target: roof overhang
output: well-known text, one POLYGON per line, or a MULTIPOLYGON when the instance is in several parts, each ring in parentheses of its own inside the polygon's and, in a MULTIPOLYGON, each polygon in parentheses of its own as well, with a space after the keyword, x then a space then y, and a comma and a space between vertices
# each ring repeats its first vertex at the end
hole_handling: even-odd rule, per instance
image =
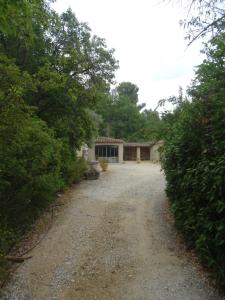
POLYGON ((106 137, 100 137, 96 139, 95 144, 123 144, 124 142, 123 140, 119 139, 112 138, 106 137))
POLYGON ((149 147, 153 144, 148 143, 124 143, 124 147, 149 147))

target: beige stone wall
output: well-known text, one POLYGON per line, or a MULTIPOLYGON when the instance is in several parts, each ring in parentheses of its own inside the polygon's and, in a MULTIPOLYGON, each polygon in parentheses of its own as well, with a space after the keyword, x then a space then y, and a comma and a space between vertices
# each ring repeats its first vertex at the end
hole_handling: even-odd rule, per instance
POLYGON ((85 158, 83 159, 88 160, 88 146, 85 144, 81 146, 80 150, 77 150, 76 154, 78 158, 85 158))
POLYGON ((156 162, 160 161, 160 157, 159 148, 163 145, 163 141, 160 141, 158 142, 151 147, 150 154, 150 160, 154 162, 156 162))
POLYGON ((81 158, 82 156, 82 147, 81 149, 76 151, 76 154, 78 158, 81 158))
POLYGON ((91 161, 95 161, 95 146, 94 145, 90 148, 89 146, 88 151, 88 160, 91 161))
POLYGON ((118 156, 119 162, 119 163, 123 163, 123 153, 124 149, 123 144, 119 144, 118 147, 118 154, 119 158, 118 156))

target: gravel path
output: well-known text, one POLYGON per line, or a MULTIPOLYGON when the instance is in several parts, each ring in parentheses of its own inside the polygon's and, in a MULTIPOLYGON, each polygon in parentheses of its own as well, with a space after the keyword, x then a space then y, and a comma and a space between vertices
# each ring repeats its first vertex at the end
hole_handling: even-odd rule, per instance
POLYGON ((176 233, 172 226, 165 219, 166 198, 164 192, 164 178, 159 165, 147 163, 128 163, 126 164, 111 164, 107 172, 101 174, 101 178, 96 181, 85 181, 71 189, 64 197, 67 197, 67 202, 55 220, 52 227, 40 244, 31 252, 32 258, 24 263, 18 268, 11 281, 5 289, 1 299, 38 300, 52 299, 71 300, 75 299, 82 300, 106 299, 115 300, 188 299, 192 300, 203 299, 221 299, 212 288, 207 285, 207 281, 202 274, 198 271, 190 257, 181 249, 176 241, 176 233))

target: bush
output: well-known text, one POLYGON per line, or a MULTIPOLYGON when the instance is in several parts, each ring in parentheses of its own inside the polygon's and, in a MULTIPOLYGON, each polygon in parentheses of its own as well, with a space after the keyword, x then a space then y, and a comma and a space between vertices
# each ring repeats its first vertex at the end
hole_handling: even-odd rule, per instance
POLYGON ((64 142, 61 150, 62 164, 62 176, 64 180, 66 185, 69 185, 73 183, 77 182, 81 180, 84 174, 87 169, 87 164, 85 160, 83 159, 77 159, 76 156, 75 151, 71 151, 70 147, 69 147, 68 143, 64 142))
POLYGON ((225 187, 224 183, 225 173, 225 156, 224 152, 225 142, 224 127, 225 129, 225 104, 222 99, 215 99, 211 102, 203 103, 197 100, 184 104, 171 129, 170 133, 165 142, 163 165, 165 171, 167 182, 167 192, 175 218, 175 224, 184 234, 190 245, 196 248, 203 263, 214 270, 221 285, 225 286, 225 187))
POLYGON ((48 128, 45 123, 33 115, 31 110, 24 103, 4 103, 0 115, 0 213, 0 253, 5 253, 10 247, 35 219, 39 214, 55 197, 56 192, 63 189, 66 186, 81 179, 86 169, 86 162, 81 159, 76 159, 75 154, 70 151, 68 145, 58 140, 54 137, 53 131, 48 128))
POLYGON ((223 32, 219 35, 214 37, 205 47, 206 58, 196 71, 196 77, 188 91, 193 101, 180 103, 179 107, 175 110, 172 125, 165 140, 165 147, 163 163, 167 181, 167 193, 171 202, 171 206, 174 213, 176 225, 185 235, 190 244, 196 248, 202 261, 206 265, 214 270, 219 283, 225 288, 225 186, 224 182, 225 176, 225 73, 224 65, 225 52, 225 35, 223 32))
POLYGON ((60 172, 61 164, 61 159, 60 154, 61 144, 53 137, 53 132, 46 127, 45 123, 34 117, 30 111, 25 105, 12 103, 14 104, 5 105, 0 114, 1 123, 0 124, 0 225, 9 228, 4 235, 1 226, 0 244, 0 248, 5 250, 7 242, 12 240, 11 236, 16 236, 18 232, 22 232, 26 228, 27 224, 31 223, 40 210, 44 208, 54 197, 57 190, 61 189, 64 185, 60 172))

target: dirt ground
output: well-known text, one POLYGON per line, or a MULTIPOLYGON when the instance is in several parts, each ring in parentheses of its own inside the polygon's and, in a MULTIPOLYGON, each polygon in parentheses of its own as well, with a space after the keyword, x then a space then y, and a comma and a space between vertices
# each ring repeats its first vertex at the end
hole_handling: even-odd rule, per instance
POLYGON ((203 299, 221 299, 209 284, 203 273, 199 271, 196 264, 180 245, 177 241, 176 231, 166 217, 166 197, 164 192, 165 184, 164 177, 159 165, 150 163, 127 163, 125 164, 110 164, 108 172, 102 173, 99 180, 89 181, 84 181, 67 192, 64 196, 64 204, 54 221, 52 226, 44 238, 30 254, 32 258, 21 264, 5 289, 1 299, 36 300, 54 299, 67 300, 90 300, 95 299, 106 300, 115 300, 188 299, 192 300, 203 299))

